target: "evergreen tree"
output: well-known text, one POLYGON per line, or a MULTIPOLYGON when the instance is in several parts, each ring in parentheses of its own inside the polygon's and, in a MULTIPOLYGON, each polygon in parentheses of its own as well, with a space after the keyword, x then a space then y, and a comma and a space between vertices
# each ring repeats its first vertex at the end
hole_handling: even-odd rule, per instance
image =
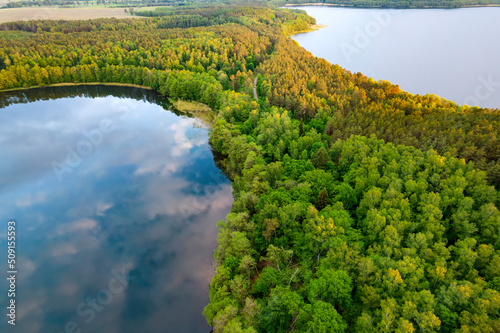
POLYGON ((315 205, 318 211, 320 211, 324 209, 329 203, 329 199, 327 190, 325 189, 327 188, 323 188, 318 197, 316 201, 316 205, 315 205))

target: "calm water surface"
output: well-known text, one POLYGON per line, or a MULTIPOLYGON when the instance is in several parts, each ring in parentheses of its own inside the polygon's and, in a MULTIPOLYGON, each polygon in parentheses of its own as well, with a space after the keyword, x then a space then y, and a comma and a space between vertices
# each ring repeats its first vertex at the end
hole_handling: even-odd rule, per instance
POLYGON ((448 10, 442 9, 414 9, 408 10, 364 9, 305 6, 298 7, 317 19, 318 24, 324 24, 328 27, 313 32, 295 35, 293 39, 316 56, 324 58, 333 64, 337 64, 353 72, 360 72, 377 80, 386 80, 399 85, 403 90, 420 94, 435 94, 461 104, 478 105, 483 107, 500 108, 500 8, 469 8, 448 10))
MULTIPOLYGON (((213 251, 216 246, 216 223, 229 212, 232 201, 230 182, 216 166, 208 142, 208 130, 198 121, 169 111, 163 100, 151 92, 129 88, 93 87, 38 89, 0 96, 0 209, 1 224, 0 245, 2 255, 7 253, 6 228, 8 219, 16 219, 18 229, 17 242, 18 279, 17 284, 17 323, 15 328, 6 325, 7 286, 5 277, 0 281, 2 317, 0 332, 80 332, 114 333, 124 332, 210 332, 201 311, 208 302, 208 287, 212 272, 213 251)), ((2 277, 6 270, 2 262, 2 277)))

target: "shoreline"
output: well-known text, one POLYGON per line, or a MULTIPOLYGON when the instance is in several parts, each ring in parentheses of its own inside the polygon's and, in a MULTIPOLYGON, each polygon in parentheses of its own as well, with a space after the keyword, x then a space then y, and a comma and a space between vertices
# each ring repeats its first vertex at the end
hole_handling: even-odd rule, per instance
POLYGON ((303 3, 299 4, 284 4, 282 8, 293 7, 315 6, 320 7, 335 7, 346 8, 369 9, 391 9, 395 10, 416 9, 451 9, 470 8, 493 7, 500 7, 500 4, 476 5, 466 5, 457 7, 435 6, 421 6, 399 7, 392 7, 370 6, 365 6, 344 4, 326 3, 303 3))
POLYGON ((38 86, 20 87, 16 88, 0 90, 0 93, 5 92, 20 90, 26 90, 40 88, 53 87, 76 86, 94 85, 117 86, 137 88, 148 90, 154 90, 153 88, 146 86, 141 85, 124 83, 102 82, 88 82, 76 83, 70 82, 68 83, 60 83, 38 86))
POLYGON ((215 116, 213 111, 210 107, 205 104, 195 101, 182 100, 180 99, 176 100, 169 97, 165 97, 174 108, 181 113, 190 115, 195 118, 199 120, 211 130, 214 124, 214 120, 215 116))
POLYGON ((213 110, 205 104, 194 101, 175 100, 167 96, 163 96, 159 91, 147 86, 124 83, 102 82, 91 82, 73 83, 61 83, 39 86, 24 87, 0 90, 0 94, 6 92, 31 90, 32 89, 58 87, 81 86, 104 86, 125 87, 134 88, 152 91, 156 93, 168 101, 168 102, 174 110, 184 114, 187 114, 199 120, 207 126, 207 128, 211 130, 214 120, 213 110))
POLYGON ((327 27, 327 25, 321 24, 313 24, 307 29, 298 31, 294 31, 294 32, 288 35, 288 36, 292 36, 298 34, 311 32, 316 31, 323 28, 327 27))

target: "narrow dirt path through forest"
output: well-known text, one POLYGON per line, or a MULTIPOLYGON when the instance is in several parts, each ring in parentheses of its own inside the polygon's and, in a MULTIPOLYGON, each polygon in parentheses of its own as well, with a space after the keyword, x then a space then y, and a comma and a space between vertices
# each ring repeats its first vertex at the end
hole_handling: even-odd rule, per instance
POLYGON ((255 77, 253 85, 253 89, 254 97, 258 102, 257 87, 256 89, 257 81, 257 77, 255 77))

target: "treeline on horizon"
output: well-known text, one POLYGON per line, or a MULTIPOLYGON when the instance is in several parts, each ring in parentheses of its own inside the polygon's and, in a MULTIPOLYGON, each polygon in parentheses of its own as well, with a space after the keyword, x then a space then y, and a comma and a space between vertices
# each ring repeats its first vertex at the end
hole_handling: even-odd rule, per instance
POLYGON ((8 8, 42 6, 59 6, 63 7, 86 6, 91 6, 95 1, 95 5, 110 5, 118 7, 131 8, 131 13, 145 17, 142 10, 135 11, 134 7, 151 6, 159 6, 192 7, 205 6, 209 4, 216 5, 257 5, 275 7, 287 5, 294 5, 313 4, 342 6, 364 8, 396 8, 400 9, 411 8, 455 8, 496 5, 500 5, 500 0, 322 0, 318 1, 304 0, 254 0, 250 1, 242 0, 139 0, 100 0, 89 2, 89 0, 20 0, 22 1, 9 2, 4 6, 8 8))
POLYGON ((20 0, 6 3, 3 8, 35 7, 50 6, 57 6, 63 8, 67 7, 68 8, 86 6, 84 7, 100 6, 121 7, 128 10, 131 9, 132 14, 136 7, 151 6, 156 6, 160 5, 167 6, 201 6, 209 4, 223 3, 218 0, 207 0, 203 1, 197 0, 20 0))
POLYGON ((399 9, 416 8, 456 8, 493 5, 500 5, 500 0, 324 0, 316 2, 309 0, 278 0, 277 5, 293 4, 297 5, 304 4, 327 4, 341 6, 364 8, 395 8, 399 9))
POLYGON ((432 95, 422 96, 409 94, 388 82, 377 82, 314 57, 286 36, 315 22, 303 12, 259 7, 212 7, 187 10, 161 10, 161 14, 142 19, 71 21, 37 21, 0 24, 0 90, 67 82, 116 82, 145 85, 171 98, 202 102, 212 107, 216 115, 210 140, 215 151, 223 157, 221 164, 233 181, 234 204, 225 221, 219 222, 216 274, 210 286, 210 303, 203 312, 215 332, 498 332, 500 328, 500 228, 499 195, 500 111, 459 105, 432 95), (258 102, 253 97, 253 80, 257 76, 258 102))

